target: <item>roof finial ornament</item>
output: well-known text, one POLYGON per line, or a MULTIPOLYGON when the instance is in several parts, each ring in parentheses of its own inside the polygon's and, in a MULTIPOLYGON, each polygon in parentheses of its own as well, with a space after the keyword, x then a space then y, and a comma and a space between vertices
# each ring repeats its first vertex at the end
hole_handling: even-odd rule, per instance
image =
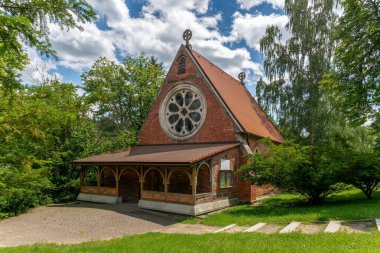
POLYGON ((246 77, 246 76, 245 72, 240 72, 238 75, 238 77, 242 85, 243 84, 244 86, 244 80, 246 77))
POLYGON ((190 49, 191 49, 191 44, 189 44, 189 42, 192 37, 192 31, 190 29, 186 29, 183 33, 182 38, 183 36, 183 38, 186 42, 186 47, 190 49))

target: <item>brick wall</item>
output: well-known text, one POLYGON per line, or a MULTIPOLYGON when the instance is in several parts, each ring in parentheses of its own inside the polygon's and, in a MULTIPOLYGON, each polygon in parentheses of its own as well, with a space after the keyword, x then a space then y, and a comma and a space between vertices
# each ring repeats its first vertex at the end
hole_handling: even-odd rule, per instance
POLYGON ((214 195, 214 199, 235 198, 239 197, 239 180, 238 174, 234 173, 240 166, 239 162, 240 152, 238 148, 236 148, 222 153, 213 157, 211 163, 213 171, 213 180, 212 184, 214 195), (232 187, 224 188, 220 188, 220 170, 221 166, 220 163, 221 159, 227 159, 231 160, 232 170, 233 168, 232 179, 232 187))
MULTIPOLYGON (((161 128, 159 120, 159 110, 161 102, 165 97, 168 91, 179 83, 184 81, 192 83, 195 86, 203 93, 207 103, 207 114, 204 122, 200 130, 191 139, 180 142, 182 143, 215 142, 219 142, 236 141, 235 134, 235 127, 230 117, 217 99, 216 97, 197 71, 195 66, 187 56, 186 73, 182 74, 177 74, 177 60, 175 60, 172 66, 152 108, 139 134, 139 144, 171 144, 178 143, 178 141, 171 139, 161 128)), ((185 52, 179 52, 180 56, 185 54, 185 52)))
MULTIPOLYGON (((250 181, 248 180, 241 180, 239 183, 239 197, 240 201, 245 202, 252 202, 256 200, 256 198, 267 194, 277 190, 273 186, 269 185, 259 186, 255 185, 251 185, 250 181)), ((251 149, 254 153, 257 148, 262 153, 267 151, 267 149, 264 144, 258 143, 259 138, 254 136, 250 136, 248 139, 249 145, 251 149)), ((243 164, 247 162, 245 158, 241 158, 239 163, 243 164)))
POLYGON ((169 202, 176 203, 187 204, 191 204, 193 203, 193 199, 191 195, 180 194, 172 193, 157 192, 143 191, 141 195, 141 198, 147 200, 152 200, 169 202))
POLYGON ((90 186, 86 186, 82 185, 80 191, 81 193, 85 193, 101 195, 116 196, 118 196, 118 193, 116 188, 102 187, 90 186))

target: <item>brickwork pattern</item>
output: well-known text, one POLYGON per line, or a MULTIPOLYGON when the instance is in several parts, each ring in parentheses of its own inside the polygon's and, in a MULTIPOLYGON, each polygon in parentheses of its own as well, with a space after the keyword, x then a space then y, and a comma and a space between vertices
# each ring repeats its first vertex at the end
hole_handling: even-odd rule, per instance
POLYGON ((217 99, 212 91, 197 71, 195 66, 188 57, 185 52, 180 52, 179 55, 185 55, 187 60, 186 65, 186 73, 178 75, 175 61, 168 74, 166 79, 150 112, 140 132, 139 139, 139 144, 170 144, 179 143, 178 141, 171 139, 161 128, 159 120, 159 111, 162 100, 164 99, 168 91, 180 82, 189 82, 198 88, 204 95, 206 99, 208 108, 205 121, 197 133, 190 140, 179 142, 181 143, 219 142, 236 141, 235 134, 235 127, 230 117, 217 99))

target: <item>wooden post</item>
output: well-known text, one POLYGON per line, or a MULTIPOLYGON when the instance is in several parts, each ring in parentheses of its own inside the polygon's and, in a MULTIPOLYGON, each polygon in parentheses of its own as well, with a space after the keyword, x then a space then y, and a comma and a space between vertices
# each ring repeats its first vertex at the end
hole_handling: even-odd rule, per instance
POLYGON ((119 196, 119 166, 116 166, 115 179, 117 192, 119 196))
POLYGON ((143 172, 143 167, 140 167, 140 200, 142 195, 143 190, 144 176, 144 172, 143 174, 144 170, 143 172))
POLYGON ((197 177, 196 172, 196 168, 194 165, 192 168, 192 192, 193 204, 195 204, 196 196, 196 190, 197 180, 196 175, 197 177))
POLYGON ((169 184, 168 180, 168 176, 167 169, 166 167, 164 170, 164 187, 165 197, 168 191, 168 182, 169 184))
POLYGON ((97 179, 97 187, 100 187, 100 170, 98 166, 96 175, 97 179))
POLYGON ((84 174, 83 176, 84 171, 83 173, 83 168, 84 167, 80 166, 80 189, 82 187, 83 183, 83 178, 84 174))

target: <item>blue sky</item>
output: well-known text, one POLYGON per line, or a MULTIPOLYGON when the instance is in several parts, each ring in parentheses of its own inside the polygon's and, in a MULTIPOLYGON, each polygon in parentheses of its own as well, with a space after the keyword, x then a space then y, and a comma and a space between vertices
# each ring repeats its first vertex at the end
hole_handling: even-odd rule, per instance
POLYGON ((37 82, 42 76, 53 75, 59 76, 64 82, 72 82, 77 85, 81 84, 80 75, 89 69, 96 59, 102 55, 118 62, 128 55, 137 55, 141 52, 157 57, 167 69, 182 41, 182 32, 189 27, 193 32, 191 43, 194 49, 235 77, 241 71, 246 71, 248 87, 252 93, 257 79, 264 75, 262 67, 262 57, 259 51, 259 39, 263 36, 268 25, 277 25, 284 30, 287 19, 283 11, 284 0, 142 0, 88 0, 97 12, 99 17, 96 23, 83 25, 84 31, 77 30, 63 31, 56 24, 50 24, 50 39, 53 47, 58 53, 58 60, 40 57, 32 48, 27 50, 32 61, 23 74, 24 82, 29 83, 37 82))

